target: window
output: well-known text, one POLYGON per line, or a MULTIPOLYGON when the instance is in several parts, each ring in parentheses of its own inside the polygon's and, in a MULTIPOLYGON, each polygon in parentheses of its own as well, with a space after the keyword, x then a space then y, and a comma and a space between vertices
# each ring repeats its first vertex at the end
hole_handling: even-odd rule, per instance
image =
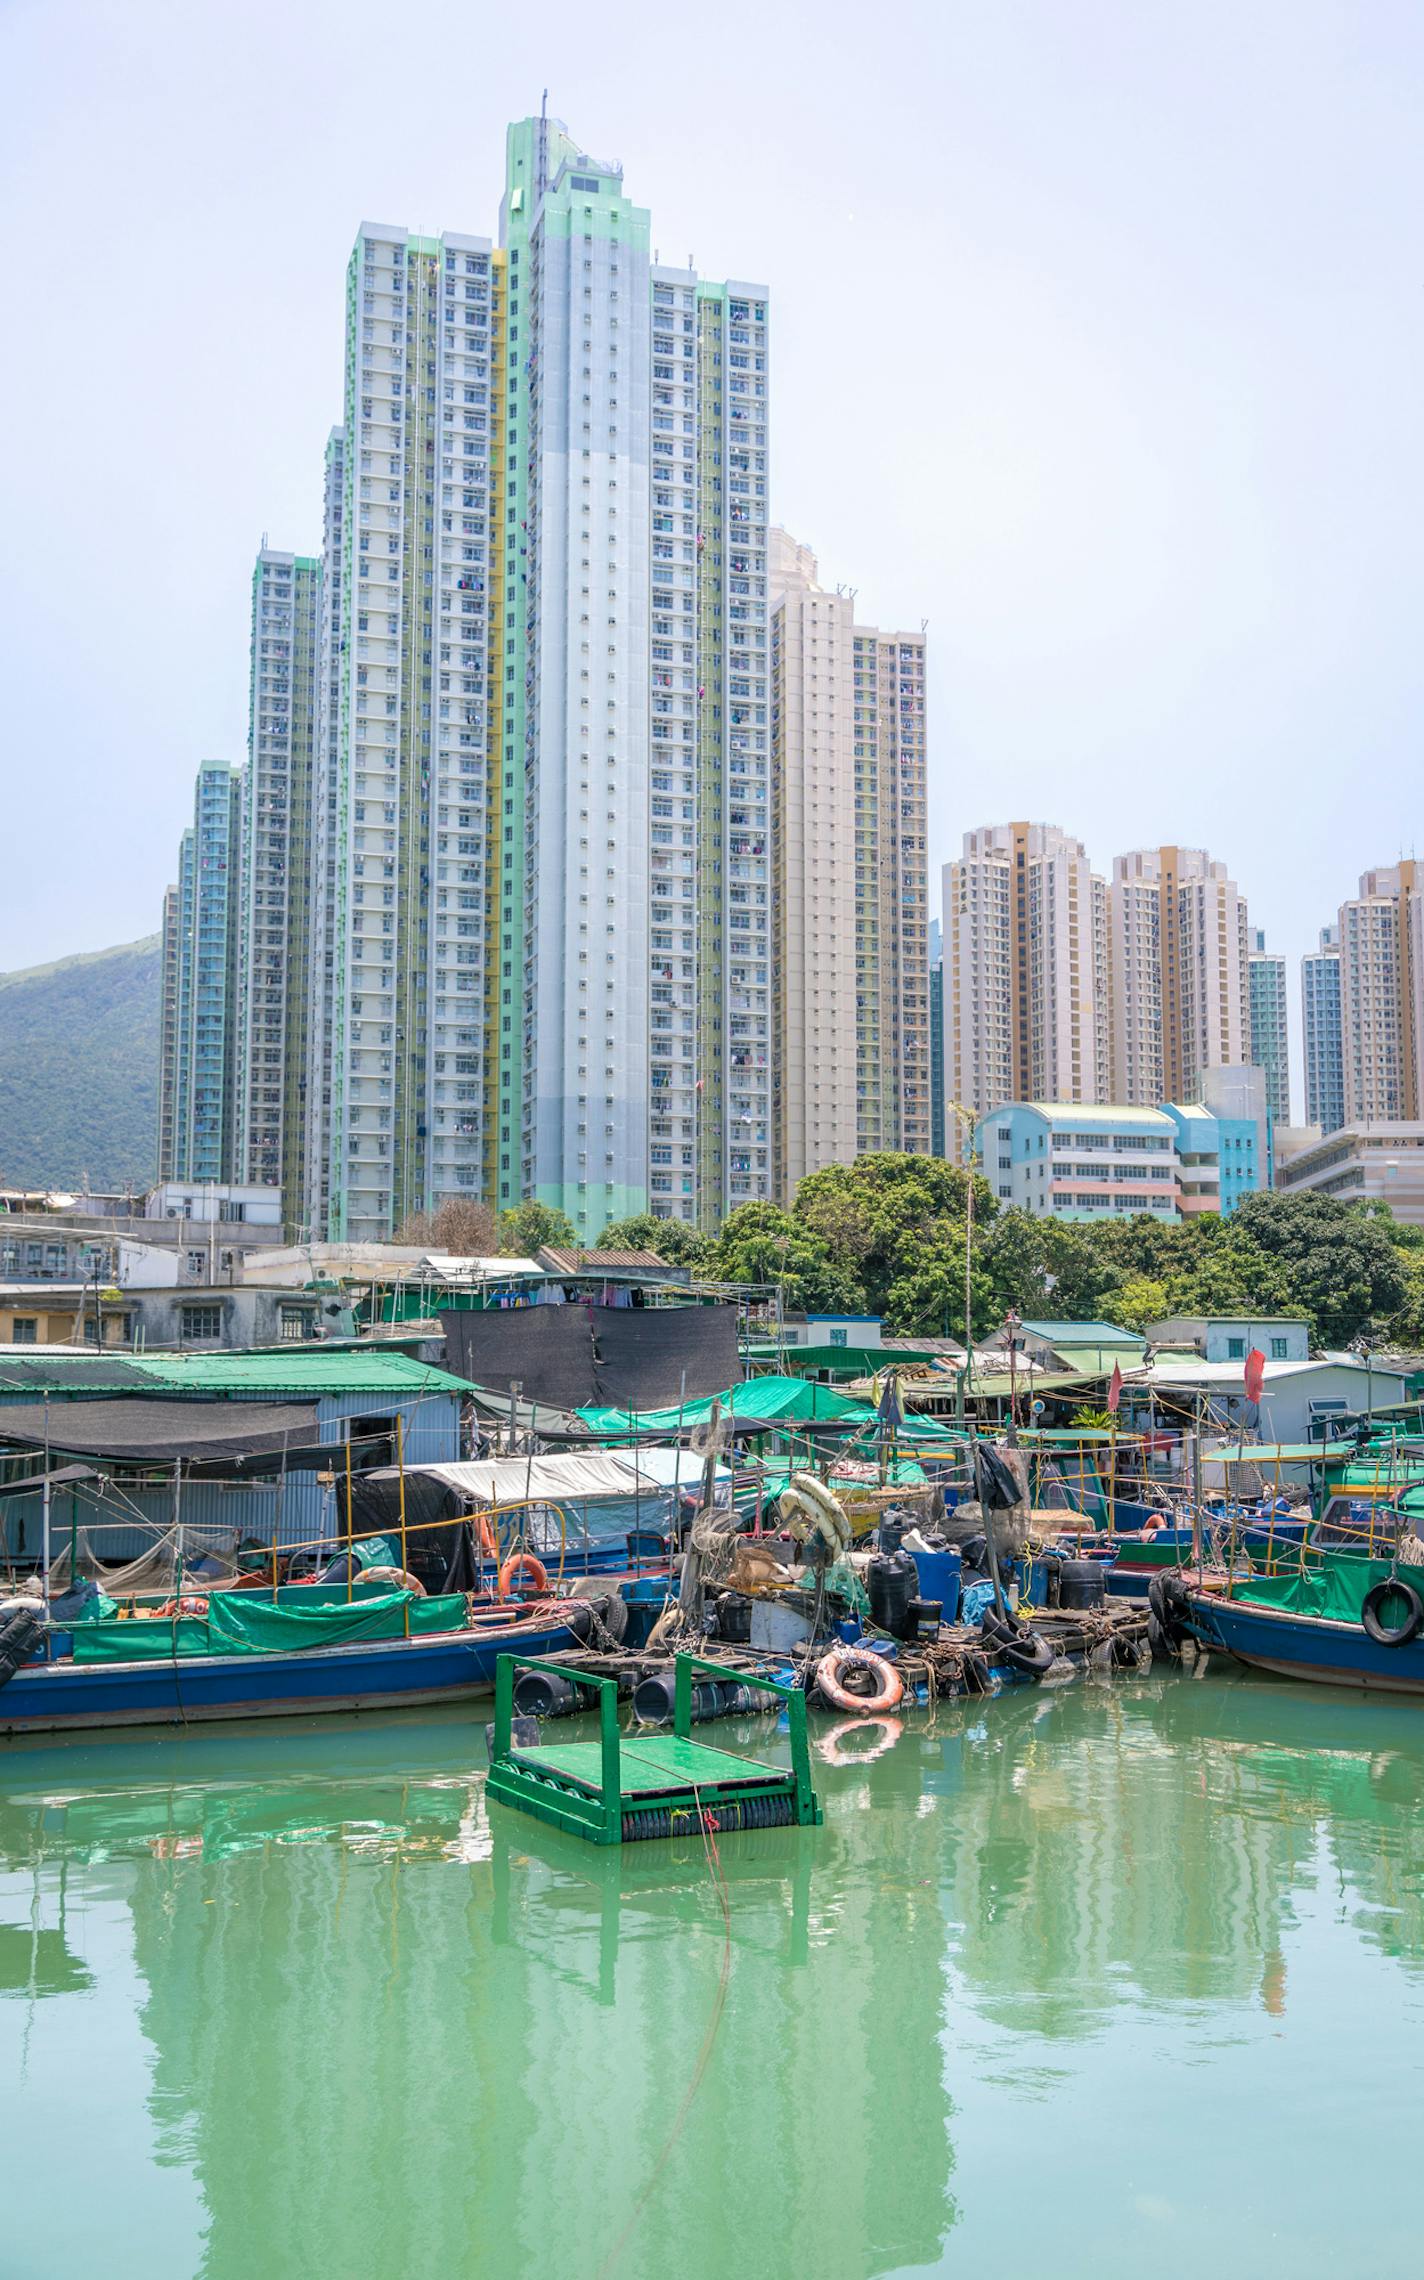
POLYGON ((220 1305, 194 1304, 181 1307, 181 1337, 186 1340, 219 1340, 222 1334, 222 1309, 220 1305))
POLYGON ((1285 1360, 1288 1355, 1288 1338, 1273 1336, 1270 1341, 1271 1358, 1275 1360, 1285 1360))
POLYGON ((1245 1339, 1240 1337, 1230 1337, 1227 1341, 1227 1357, 1232 1360, 1244 1359, 1246 1350, 1245 1339))
POLYGON ((279 1309, 279 1330, 282 1341, 299 1341, 313 1336, 315 1324, 315 1313, 307 1307, 284 1305, 279 1309))
POLYGON ((12 1322, 12 1342, 18 1344, 37 1344, 37 1317, 15 1316, 12 1322))

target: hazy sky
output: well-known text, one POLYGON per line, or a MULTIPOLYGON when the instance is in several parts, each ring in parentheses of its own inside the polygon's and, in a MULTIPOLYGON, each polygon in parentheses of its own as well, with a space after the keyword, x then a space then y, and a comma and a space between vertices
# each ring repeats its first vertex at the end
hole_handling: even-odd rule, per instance
POLYGON ((1424 8, 1379 0, 949 0, 887 9, 724 0, 715 8, 326 3, 0 4, 0 205, 11 262, 0 406, 9 447, 0 553, 5 811, 13 833, 0 904, 0 968, 126 939, 154 928, 201 756, 244 756, 249 572, 258 542, 317 549, 323 440, 340 409, 344 265, 360 219, 494 233, 506 122, 541 99, 650 206, 661 257, 768 283, 773 317, 773 510, 884 623, 930 623, 931 865, 973 824, 1023 814, 1076 830, 1103 869, 1125 847, 1176 838, 1226 857, 1275 946, 1298 953, 1363 869, 1421 841, 1421 445, 1424 8))

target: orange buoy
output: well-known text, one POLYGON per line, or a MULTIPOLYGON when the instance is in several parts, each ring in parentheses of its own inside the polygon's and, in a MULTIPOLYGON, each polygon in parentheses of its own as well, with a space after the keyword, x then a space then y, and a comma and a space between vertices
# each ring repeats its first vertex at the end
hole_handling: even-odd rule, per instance
POLYGON ((547 1571, 542 1563, 532 1554, 522 1552, 511 1556, 500 1568, 498 1579, 499 1594, 502 1598, 509 1596, 511 1585, 515 1578, 527 1580, 537 1594, 547 1592, 549 1580, 547 1571))
POLYGON ((852 1713, 891 1712, 903 1697, 903 1682, 897 1669, 886 1658, 870 1649, 842 1644, 832 1649, 817 1666, 816 1683, 819 1692, 834 1707, 852 1713), (852 1690, 843 1683, 843 1674, 852 1670, 863 1674, 874 1682, 874 1690, 864 1693, 852 1690))

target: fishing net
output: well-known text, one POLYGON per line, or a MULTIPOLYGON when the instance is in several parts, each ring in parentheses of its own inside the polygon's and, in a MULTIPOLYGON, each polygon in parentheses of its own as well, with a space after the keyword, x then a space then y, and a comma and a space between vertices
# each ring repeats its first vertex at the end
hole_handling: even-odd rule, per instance
POLYGON ((117 1598, 156 1592, 170 1595, 180 1583, 208 1590, 225 1588, 239 1578, 238 1532, 230 1527, 185 1524, 164 1526, 135 1519, 77 1529, 74 1537, 75 1557, 72 1563, 68 1535, 49 1565, 52 1593, 69 1590, 80 1577, 100 1583, 107 1594, 117 1598), (119 1566, 103 1560, 97 1542, 120 1526, 126 1535, 138 1534, 149 1539, 145 1550, 119 1566))

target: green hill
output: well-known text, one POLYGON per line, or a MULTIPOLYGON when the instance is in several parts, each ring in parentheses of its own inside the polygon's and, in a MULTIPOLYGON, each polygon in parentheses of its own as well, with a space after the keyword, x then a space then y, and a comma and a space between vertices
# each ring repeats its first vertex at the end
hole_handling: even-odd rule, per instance
POLYGON ((155 937, 0 977, 0 1183, 78 1189, 86 1180, 94 1191, 146 1185, 155 1177, 160 1005, 160 943, 155 937))

